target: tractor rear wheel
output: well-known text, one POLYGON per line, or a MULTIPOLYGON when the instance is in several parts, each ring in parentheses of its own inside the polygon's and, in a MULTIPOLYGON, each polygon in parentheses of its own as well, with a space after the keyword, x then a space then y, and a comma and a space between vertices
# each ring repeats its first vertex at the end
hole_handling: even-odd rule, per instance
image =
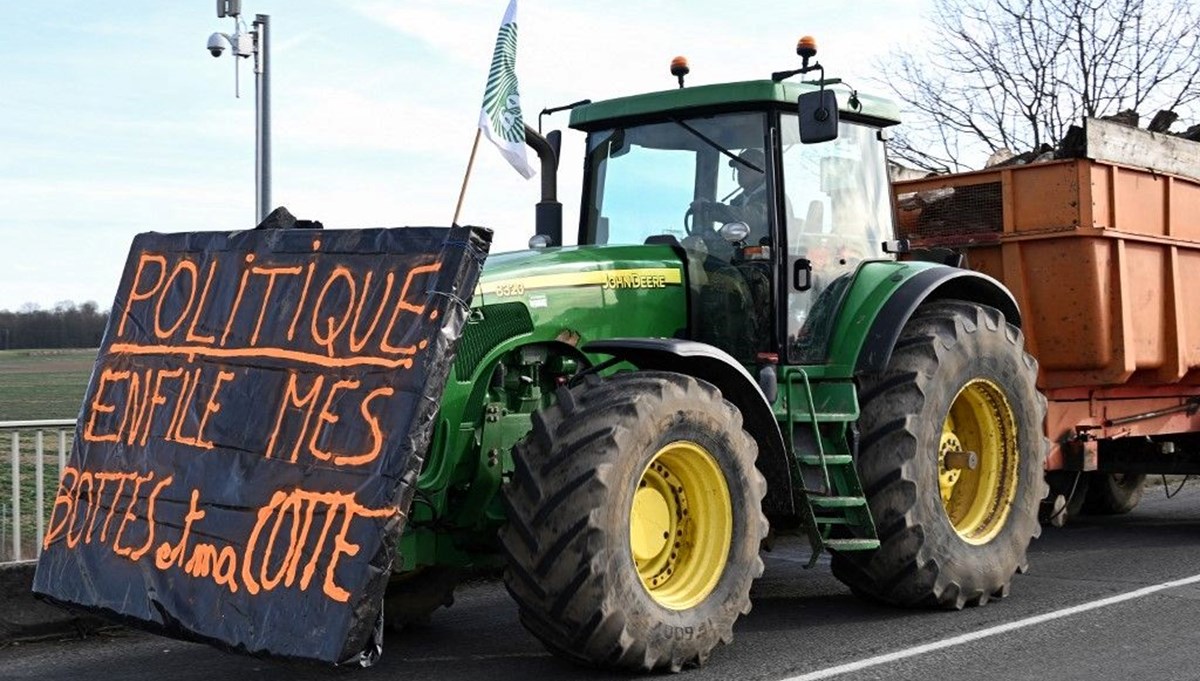
POLYGON ((1006 595, 1014 572, 1025 570, 1027 544, 1041 532, 1037 517, 1040 500, 1048 494, 1042 468, 1049 445, 1042 432, 1046 401, 1036 389, 1037 364, 1024 350, 1021 332, 993 308, 960 301, 943 301, 920 307, 903 329, 886 371, 862 381, 860 427, 862 436, 858 467, 882 546, 872 553, 834 553, 832 563, 834 574, 856 593, 897 605, 951 608, 982 604, 1006 595))
POLYGON ((1083 513, 1099 515, 1121 515, 1132 511, 1139 503, 1143 493, 1143 485, 1146 478, 1146 474, 1128 474, 1095 472, 1090 474, 1086 498, 1083 505, 1083 513))
POLYGON ((757 551, 768 530, 761 506, 766 484, 754 465, 758 446, 742 427, 741 414, 713 385, 681 374, 637 371, 603 379, 591 375, 582 385, 558 391, 558 403, 534 415, 533 430, 514 448, 514 479, 503 489, 509 519, 500 536, 509 561, 504 581, 519 607, 521 622, 554 653, 585 664, 607 668, 644 671, 702 664, 716 645, 731 642, 733 621, 750 610, 749 587, 764 569, 757 551))

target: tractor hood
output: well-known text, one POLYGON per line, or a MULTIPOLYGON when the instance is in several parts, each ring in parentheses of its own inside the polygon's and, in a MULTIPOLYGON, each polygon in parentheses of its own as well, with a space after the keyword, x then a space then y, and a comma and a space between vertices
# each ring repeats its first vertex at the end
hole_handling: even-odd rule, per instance
POLYGON ((472 314, 461 339, 455 374, 459 380, 468 380, 479 366, 511 347, 532 342, 557 341, 580 347, 592 340, 620 337, 672 337, 681 335, 687 326, 687 296, 682 261, 668 245, 610 245, 531 250, 489 256, 472 301, 472 314))
POLYGON ((527 301, 533 296, 536 307, 537 297, 570 289, 597 289, 607 291, 674 288, 682 285, 682 265, 671 247, 658 245, 648 246, 615 245, 611 246, 589 246, 531 250, 491 255, 476 291, 475 306, 490 304, 500 299, 520 298, 527 301))

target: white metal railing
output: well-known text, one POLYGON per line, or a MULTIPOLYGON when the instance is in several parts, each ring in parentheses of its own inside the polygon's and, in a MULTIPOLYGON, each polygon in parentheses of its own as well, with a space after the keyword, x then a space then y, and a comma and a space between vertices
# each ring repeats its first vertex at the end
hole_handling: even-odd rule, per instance
POLYGON ((61 477, 74 436, 75 419, 55 419, 50 420, 0 421, 0 443, 7 434, 11 443, 8 472, 9 482, 7 499, 4 489, 0 489, 0 563, 35 559, 40 555, 48 510, 45 501, 54 498, 46 493, 46 432, 56 433, 57 445, 57 468, 51 482, 51 496, 57 488, 54 482, 61 477))

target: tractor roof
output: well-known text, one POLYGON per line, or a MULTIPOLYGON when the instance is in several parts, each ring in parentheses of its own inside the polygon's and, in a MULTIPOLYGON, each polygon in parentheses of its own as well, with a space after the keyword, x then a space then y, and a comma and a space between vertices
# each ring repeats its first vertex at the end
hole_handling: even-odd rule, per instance
MULTIPOLYGON (((817 82, 775 82, 771 80, 757 80, 688 87, 617 98, 579 106, 571 110, 570 127, 582 130, 591 130, 608 127, 613 120, 643 117, 653 118, 669 113, 691 113, 695 110, 730 110, 765 104, 794 108, 798 97, 801 93, 818 89, 817 82)), ((882 125, 893 125, 900 122, 898 105, 889 100, 861 93, 857 95, 860 106, 856 109, 849 105, 851 91, 837 79, 826 79, 825 84, 836 92, 841 113, 848 118, 863 119, 882 125)))

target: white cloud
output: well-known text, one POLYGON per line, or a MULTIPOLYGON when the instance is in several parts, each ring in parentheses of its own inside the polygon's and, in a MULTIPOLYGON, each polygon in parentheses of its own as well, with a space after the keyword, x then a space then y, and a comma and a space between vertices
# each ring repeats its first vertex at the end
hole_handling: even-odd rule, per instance
POLYGON ((449 120, 460 118, 464 131, 475 119, 461 110, 409 101, 395 95, 372 94, 358 89, 335 87, 305 87, 298 92, 297 97, 286 102, 279 108, 273 132, 281 144, 348 151, 379 150, 416 153, 443 151, 445 142, 428 131, 444 128, 449 120))
POLYGON ((365 18, 383 25, 440 52, 442 56, 468 65, 478 63, 473 59, 481 48, 490 56, 497 26, 505 5, 484 0, 416 0, 403 3, 378 1, 353 3, 351 7, 365 18), (492 25, 480 20, 491 12, 496 13, 492 25))

